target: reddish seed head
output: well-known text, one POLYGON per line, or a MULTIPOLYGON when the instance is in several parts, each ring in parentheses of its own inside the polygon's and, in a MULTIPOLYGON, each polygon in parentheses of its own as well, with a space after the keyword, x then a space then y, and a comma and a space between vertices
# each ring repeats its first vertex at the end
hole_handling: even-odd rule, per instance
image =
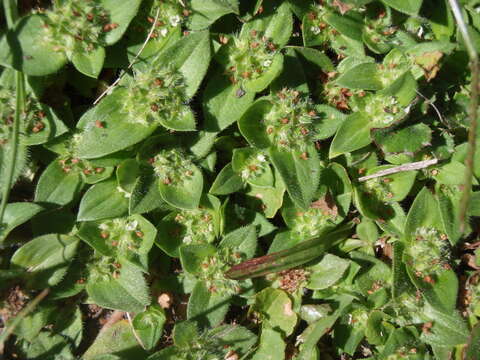
POLYGON ((258 170, 258 167, 256 165, 251 165, 247 167, 252 171, 254 171, 258 170))
POLYGON ((84 169, 83 172, 85 175, 90 175, 91 174, 91 170, 87 169, 84 169))
POLYGON ((106 231, 102 231, 100 234, 100 236, 104 239, 108 238, 109 237, 109 233, 106 231))
POLYGON ((289 123, 289 119, 287 118, 284 118, 280 119, 280 122, 283 124, 288 124, 289 123))
POLYGON ((163 86, 164 82, 162 79, 158 78, 157 77, 154 81, 154 84, 157 86, 163 86))
POLYGON ((241 74, 241 75, 244 79, 248 79, 251 75, 251 73, 247 71, 246 71, 241 74))
POLYGON ((257 48, 259 45, 259 43, 258 42, 254 42, 250 44, 250 47, 253 49, 257 48))
POLYGON ((301 159, 306 160, 308 159, 308 154, 305 152, 303 152, 300 156, 301 159))
POLYGON ((219 37, 219 41, 220 43, 225 45, 226 44, 227 44, 229 40, 228 39, 226 36, 220 35, 219 37))
POLYGON ((93 21, 94 17, 95 16, 91 13, 88 13, 86 16, 87 20, 89 21, 93 21))
POLYGON ((157 112, 159 110, 159 106, 156 104, 151 104, 150 108, 151 108, 152 111, 157 112))
POLYGON ((113 241, 112 240, 111 245, 115 247, 118 246, 118 241, 113 241))
POLYGON ((301 127, 300 130, 303 135, 307 135, 309 132, 309 130, 303 127, 301 127))
POLYGON ((140 231, 136 231, 135 233, 137 237, 142 238, 144 237, 144 233, 140 231))
POLYGON ((104 170, 104 168, 102 167, 97 167, 96 169, 95 167, 95 172, 98 173, 102 173, 104 170))
POLYGON ((98 120, 96 120, 95 123, 95 127, 100 128, 104 128, 104 125, 102 121, 98 120))
POLYGON ((167 177, 163 179, 163 183, 166 185, 168 185, 172 183, 171 179, 167 177))

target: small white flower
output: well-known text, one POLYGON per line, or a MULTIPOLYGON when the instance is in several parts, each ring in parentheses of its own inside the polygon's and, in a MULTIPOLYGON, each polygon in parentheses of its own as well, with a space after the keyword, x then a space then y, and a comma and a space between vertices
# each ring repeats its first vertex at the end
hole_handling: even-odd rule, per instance
POLYGON ((265 162, 266 161, 266 157, 262 154, 260 154, 257 156, 257 160, 261 162, 265 162))
POLYGON ((102 223, 98 226, 100 230, 106 230, 108 229, 108 225, 104 223, 102 223))
POLYGON ((136 229, 138 225, 138 221, 136 220, 132 220, 134 221, 127 222, 126 226, 125 227, 126 230, 128 231, 132 231, 136 230, 136 229))
POLYGON ((241 176, 243 179, 247 179, 249 176, 249 171, 246 169, 244 169, 243 171, 242 169, 241 176))
POLYGON ((166 28, 164 28, 160 30, 160 33, 162 37, 166 37, 167 33, 168 35, 168 29, 166 28))
POLYGON ((183 243, 186 244, 190 244, 192 241, 193 240, 191 236, 185 236, 183 239, 183 243))
POLYGON ((319 27, 315 26, 312 26, 310 29, 310 30, 314 35, 318 35, 321 31, 319 27))
POLYGON ((263 66, 265 67, 269 67, 272 63, 272 60, 266 60, 263 62, 263 66))
POLYGON ((174 27, 176 27, 181 21, 181 19, 179 15, 175 15, 175 16, 170 17, 169 22, 170 20, 170 24, 174 27))

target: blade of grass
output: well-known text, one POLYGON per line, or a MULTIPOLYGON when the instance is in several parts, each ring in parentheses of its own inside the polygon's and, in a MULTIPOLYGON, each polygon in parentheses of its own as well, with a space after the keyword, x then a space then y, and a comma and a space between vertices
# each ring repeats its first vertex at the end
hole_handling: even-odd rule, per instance
POLYGON ((449 3, 461 34, 464 40, 467 51, 470 59, 471 77, 471 91, 469 111, 470 127, 468 137, 468 150, 466 158, 465 185, 461 199, 459 216, 460 224, 460 231, 463 232, 465 227, 466 215, 470 198, 470 194, 472 185, 474 161, 475 156, 476 144, 477 121, 479 101, 479 87, 480 73, 478 53, 472 39, 468 33, 468 29, 463 17, 461 9, 457 0, 449 0, 449 3))
POLYGON ((270 273, 277 272, 293 268, 304 264, 322 255, 327 250, 345 239, 350 233, 353 227, 353 223, 348 223, 337 230, 315 239, 302 242, 296 245, 291 248, 248 260, 234 266, 227 271, 225 275, 232 279, 244 279, 262 276, 270 273))
MULTIPOLYGON (((25 80, 23 72, 15 72, 16 80, 16 106, 13 127, 10 135, 11 157, 7 164, 5 186, 2 192, 2 196, 0 206, 0 227, 3 223, 3 220, 11 189, 15 171, 19 142, 20 128, 21 116, 24 110, 25 98, 25 80)), ((13 25, 18 15, 17 10, 16 1, 12 0, 4 0, 3 3, 9 29, 14 26, 13 25)))

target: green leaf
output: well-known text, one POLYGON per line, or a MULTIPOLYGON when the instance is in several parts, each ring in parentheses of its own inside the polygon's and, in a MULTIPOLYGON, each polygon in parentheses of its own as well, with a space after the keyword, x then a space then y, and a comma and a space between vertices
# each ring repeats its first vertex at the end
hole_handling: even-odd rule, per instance
POLYGON ((188 321, 182 321, 176 323, 174 328, 172 332, 173 340, 176 347, 183 348, 188 348, 192 342, 197 340, 199 336, 198 327, 194 322, 188 321))
POLYGON ((265 126, 262 123, 265 116, 269 113, 273 106, 271 102, 264 98, 260 98, 252 104, 239 120, 238 125, 240 131, 243 136, 248 141, 251 146, 258 148, 266 148, 270 146, 270 141, 267 135, 265 126))
POLYGON ((108 11, 111 23, 114 23, 118 25, 117 27, 109 31, 105 36, 105 40, 108 45, 112 45, 122 38, 122 36, 127 29, 131 21, 137 13, 140 6, 143 0, 131 0, 124 2, 119 2, 115 0, 100 0, 103 7, 108 11))
POLYGON ((307 156, 306 160, 301 152, 297 151, 291 151, 270 147, 269 154, 273 164, 281 176, 290 197, 297 207, 303 210, 308 209, 313 199, 318 186, 320 175, 320 164, 316 150, 314 146, 310 145, 307 150, 307 156))
POLYGON ((199 274, 202 270, 201 264, 206 258, 215 254, 217 249, 212 245, 208 244, 203 244, 201 245, 187 245, 180 247, 180 258, 183 269, 187 272, 193 275, 199 274))
POLYGON ((300 335, 300 338, 303 342, 303 346, 300 352, 295 359, 298 360, 311 360, 309 355, 312 350, 316 345, 322 336, 330 329, 331 329, 337 320, 343 313, 347 307, 352 301, 354 298, 349 295, 342 295, 337 298, 339 303, 338 307, 333 314, 323 318, 316 322, 310 325, 304 333, 300 335))
POLYGON ((335 82, 339 86, 351 89, 370 90, 381 90, 383 86, 379 76, 377 64, 373 63, 362 63, 348 70, 339 77, 335 82))
POLYGON ((102 70, 105 57, 105 49, 99 45, 96 49, 89 52, 85 52, 82 48, 78 47, 75 49, 72 55, 72 62, 77 70, 85 75, 96 79, 102 70))
POLYGON ((89 221, 112 218, 116 217, 120 217, 128 213, 128 199, 125 195, 125 193, 118 191, 117 182, 113 179, 92 186, 84 195, 81 200, 78 212, 77 221, 89 221))
POLYGON ((219 325, 224 319, 230 305, 230 295, 226 294, 226 295, 216 291, 210 291, 204 282, 199 280, 196 284, 189 298, 187 310, 187 316, 188 320, 194 321, 203 326, 209 326, 213 327, 219 325))
POLYGON ((83 355, 82 358, 85 360, 97 360, 101 359, 106 360, 111 360, 129 358, 145 358, 147 355, 145 351, 141 348, 137 341, 128 320, 120 320, 107 328, 98 335, 93 343, 83 355))
POLYGON ((232 84, 228 78, 224 74, 217 73, 208 81, 203 97, 203 113, 205 117, 205 128, 209 131, 219 131, 223 130, 240 119, 243 114, 254 100, 255 94, 253 91, 247 92, 243 91, 240 84, 232 84))
POLYGON ((196 166, 192 164, 190 168, 192 175, 184 178, 180 184, 171 183, 167 184, 161 181, 158 182, 160 195, 165 202, 179 209, 194 209, 198 207, 202 193, 203 187, 203 176, 201 170, 196 166))
POLYGON ((347 117, 338 130, 330 146, 329 157, 331 159, 343 154, 349 152, 363 148, 371 143, 370 131, 372 126, 368 118, 362 112, 356 112, 347 117))
POLYGON ((83 130, 80 136, 77 144, 76 153, 79 158, 99 158, 116 152, 122 150, 139 142, 147 137, 156 129, 157 125, 143 125, 132 122, 127 113, 121 112, 122 106, 122 102, 127 90, 122 88, 116 88, 113 93, 107 96, 96 106, 85 113, 77 124, 77 128, 83 130))
POLYGON ((141 342, 141 343, 146 350, 152 350, 156 346, 162 335, 165 322, 167 320, 163 309, 158 305, 152 305, 145 311, 138 314, 133 318, 132 323, 133 327, 141 342))
POLYGON ((391 7, 397 10, 406 14, 414 16, 417 15, 422 5, 422 0, 382 0, 382 2, 391 7))
POLYGON ((262 328, 260 339, 260 344, 258 349, 252 358, 252 360, 272 360, 283 359, 285 355, 286 344, 285 343, 280 332, 270 328, 262 328))
POLYGON ((233 171, 231 163, 228 163, 218 174, 213 183, 209 191, 210 194, 217 195, 227 195, 235 192, 239 190, 244 186, 243 181, 241 177, 237 173, 233 171))
POLYGON ((228 247, 233 249, 234 251, 238 251, 246 255, 246 259, 252 258, 255 254, 257 246, 257 235, 255 226, 251 225, 250 226, 242 227, 236 230, 231 232, 225 236, 223 240, 220 242, 219 247, 222 248, 228 247))
POLYGON ((181 72, 184 78, 187 88, 186 92, 188 97, 192 97, 196 92, 205 75, 210 63, 211 52, 210 34, 206 29, 205 31, 194 32, 178 41, 160 53, 153 63, 153 65, 173 66, 181 72))
POLYGON ((473 359, 471 360, 476 360, 480 359, 480 324, 477 324, 477 325, 473 327, 467 347, 465 353, 466 358, 473 359))
POLYGON ((337 13, 333 12, 327 12, 324 17, 325 22, 334 28, 339 32, 344 35, 354 40, 358 41, 362 41, 362 18, 358 16, 355 16, 359 13, 349 12, 341 15, 337 13))
POLYGON ((18 249, 12 257, 11 262, 15 267, 23 269, 32 275, 31 279, 35 288, 54 285, 59 282, 64 275, 70 262, 75 255, 79 241, 79 238, 55 234, 49 234, 35 238, 18 249))
POLYGON ((195 30, 199 30, 207 28, 210 25, 223 16, 230 13, 239 14, 239 7, 238 0, 191 0, 190 6, 193 13, 190 17, 189 20, 190 29, 195 30))
POLYGON ((8 67, 12 67, 17 70, 32 76, 42 76, 54 73, 61 69, 67 62, 67 56, 62 52, 56 51, 52 45, 44 39, 44 16, 35 14, 23 18, 19 21, 14 30, 7 33, 0 41, 0 64, 8 67))
POLYGON ((33 217, 43 211, 45 209, 41 205, 31 202, 21 202, 17 203, 11 203, 7 204, 4 215, 3 223, 0 228, 0 244, 5 240, 10 232, 18 226, 28 221, 33 217))
POLYGON ((443 228, 441 218, 437 202, 428 188, 424 187, 418 194, 415 199, 409 210, 405 227, 405 235, 407 239, 413 235, 416 229, 423 227, 432 227, 442 231, 443 228))
POLYGON ((35 202, 41 202, 50 203, 61 206, 69 203, 73 200, 80 190, 83 184, 79 173, 75 171, 68 171, 64 170, 58 160, 56 159, 52 161, 41 175, 35 190, 35 202))
POLYGON ((257 17, 244 24, 240 36, 247 36, 253 30, 263 32, 266 37, 273 40, 275 44, 282 46, 286 44, 290 38, 293 27, 293 19, 289 4, 286 2, 281 2, 279 6, 277 1, 264 2, 262 6, 263 9, 262 16, 257 17))
POLYGON ((293 306, 292 302, 288 296, 287 293, 279 289, 267 288, 259 292, 255 297, 255 302, 252 306, 252 311, 258 312, 262 321, 262 326, 265 328, 269 328, 279 330, 286 336, 290 335, 293 331, 297 322, 297 316, 292 307, 293 306))
POLYGON ((350 261, 341 258, 331 254, 326 254, 319 263, 308 268, 311 273, 306 287, 313 290, 318 290, 325 289, 333 285, 340 280, 350 264, 350 261))
POLYGON ((86 288, 88 294, 91 300, 96 304, 102 307, 129 312, 140 312, 144 310, 146 306, 150 304, 150 300, 148 287, 141 271, 137 268, 127 263, 122 264, 118 279, 103 280, 94 282, 88 281, 86 288))

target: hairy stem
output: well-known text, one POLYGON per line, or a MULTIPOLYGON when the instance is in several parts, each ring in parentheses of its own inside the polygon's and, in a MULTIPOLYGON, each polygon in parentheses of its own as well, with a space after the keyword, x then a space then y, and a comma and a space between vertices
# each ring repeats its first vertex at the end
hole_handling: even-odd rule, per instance
MULTIPOLYGON (((1 195, 2 195, 0 206, 0 225, 3 224, 4 216, 14 176, 16 165, 16 160, 18 151, 20 130, 21 116, 24 110, 25 98, 25 80, 23 72, 15 72, 16 78, 16 106, 13 126, 9 144, 11 151, 11 157, 8 159, 5 177, 4 188, 1 195)), ((15 0, 4 0, 3 3, 8 25, 10 29, 16 20, 17 15, 16 4, 15 0)))
POLYGON ((463 18, 462 12, 457 0, 449 0, 449 3, 461 34, 464 40, 467 51, 470 59, 471 77, 471 92, 469 108, 469 114, 470 126, 468 138, 468 150, 466 158, 465 185, 461 199, 459 219, 460 223, 460 231, 464 232, 466 216, 469 203, 472 184, 474 163, 476 144, 477 120, 479 101, 479 87, 480 73, 478 53, 472 40, 469 34, 467 26, 463 18))

